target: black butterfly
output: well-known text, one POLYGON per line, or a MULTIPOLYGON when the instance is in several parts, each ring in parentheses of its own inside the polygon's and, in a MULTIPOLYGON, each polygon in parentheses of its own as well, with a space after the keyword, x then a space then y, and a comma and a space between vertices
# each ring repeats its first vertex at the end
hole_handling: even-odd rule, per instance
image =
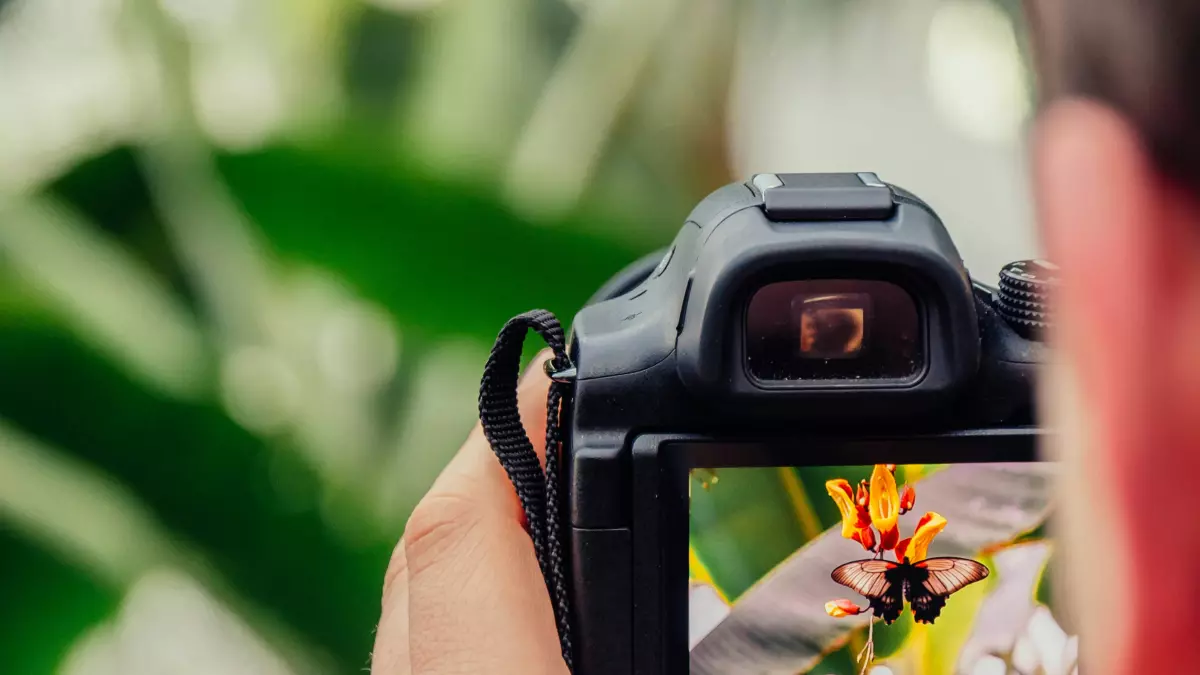
POLYGON ((946 557, 932 558, 909 564, 907 557, 900 563, 878 559, 864 560, 847 563, 836 568, 831 575, 833 580, 854 590, 867 598, 874 613, 890 625, 902 612, 904 599, 908 600, 916 622, 933 623, 951 594, 968 585, 986 578, 990 572, 984 564, 964 558, 946 557))

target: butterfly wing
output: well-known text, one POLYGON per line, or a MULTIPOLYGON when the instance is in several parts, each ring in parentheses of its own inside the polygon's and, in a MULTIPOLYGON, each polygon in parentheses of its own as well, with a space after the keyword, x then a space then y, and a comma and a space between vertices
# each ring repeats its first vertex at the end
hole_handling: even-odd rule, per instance
POLYGON ((986 578, 990 572, 986 566, 976 561, 963 558, 942 557, 924 560, 909 566, 909 583, 905 584, 907 599, 910 604, 915 620, 922 623, 932 623, 938 617, 948 598, 951 594, 970 584, 986 578))
POLYGON ((836 568, 831 575, 833 580, 854 590, 868 599, 874 614, 889 624, 898 618, 903 608, 902 586, 897 576, 899 567, 896 563, 872 559, 847 563, 836 568))

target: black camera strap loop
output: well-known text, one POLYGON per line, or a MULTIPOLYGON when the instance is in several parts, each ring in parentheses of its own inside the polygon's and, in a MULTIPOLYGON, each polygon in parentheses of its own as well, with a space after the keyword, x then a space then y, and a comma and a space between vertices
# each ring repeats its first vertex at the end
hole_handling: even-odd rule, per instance
POLYGON ((550 386, 547 404, 546 437, 546 458, 544 472, 531 442, 522 425, 518 409, 517 394, 522 347, 528 331, 532 329, 540 335, 553 352, 551 367, 560 372, 570 367, 564 332, 557 318, 547 310, 534 310, 510 319, 498 335, 484 370, 479 397, 479 416, 486 438, 514 486, 526 517, 536 556, 552 601, 563 657, 568 669, 572 670, 572 651, 570 631, 570 608, 561 535, 558 480, 562 436, 560 418, 560 407, 567 398, 570 385, 562 379, 554 379, 550 386))

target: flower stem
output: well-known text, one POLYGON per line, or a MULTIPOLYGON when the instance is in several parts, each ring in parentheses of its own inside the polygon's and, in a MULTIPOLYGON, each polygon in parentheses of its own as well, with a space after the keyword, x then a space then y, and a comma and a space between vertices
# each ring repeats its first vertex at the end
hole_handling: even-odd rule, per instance
POLYGON ((867 671, 871 665, 874 659, 873 632, 874 622, 874 617, 872 617, 868 627, 868 638, 866 643, 858 655, 857 660, 862 666, 860 675, 866 675, 867 671))

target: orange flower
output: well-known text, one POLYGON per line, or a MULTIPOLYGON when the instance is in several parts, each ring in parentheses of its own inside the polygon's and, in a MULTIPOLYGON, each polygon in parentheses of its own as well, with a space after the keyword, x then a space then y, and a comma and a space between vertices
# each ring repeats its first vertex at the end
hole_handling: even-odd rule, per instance
POLYGON ((869 509, 871 522, 879 530, 881 551, 895 549, 899 539, 899 533, 897 523, 900 511, 899 496, 894 475, 882 464, 876 464, 870 480, 870 498, 869 509))
POLYGON ((885 466, 889 472, 890 472, 894 475, 897 469, 897 465, 895 464, 886 464, 885 466))
POLYGON ((842 618, 859 614, 864 610, 848 599, 839 599, 825 603, 825 609, 828 615, 835 618, 842 618))
POLYGON ((869 491, 867 482, 864 478, 859 484, 856 496, 856 503, 861 512, 867 512, 869 508, 869 491))
POLYGON ((927 557, 928 548, 937 534, 941 532, 947 525, 946 519, 935 512, 927 512, 919 521, 913 536, 900 542, 896 548, 897 560, 903 560, 907 555, 909 562, 913 563, 923 560, 927 557))
POLYGON ((856 530, 870 525, 869 514, 863 509, 858 508, 853 490, 847 480, 839 479, 826 481, 826 489, 837 505, 842 515, 843 531, 843 536, 850 539, 856 530))
POLYGON ((912 510, 915 504, 915 489, 910 485, 906 484, 900 496, 900 513, 904 514, 912 510))
POLYGON ((827 491, 836 503, 842 515, 842 533, 843 537, 857 541, 870 551, 874 544, 874 535, 871 531, 871 525, 870 516, 866 509, 858 506, 853 490, 848 482, 843 479, 834 479, 826 482, 827 491))

